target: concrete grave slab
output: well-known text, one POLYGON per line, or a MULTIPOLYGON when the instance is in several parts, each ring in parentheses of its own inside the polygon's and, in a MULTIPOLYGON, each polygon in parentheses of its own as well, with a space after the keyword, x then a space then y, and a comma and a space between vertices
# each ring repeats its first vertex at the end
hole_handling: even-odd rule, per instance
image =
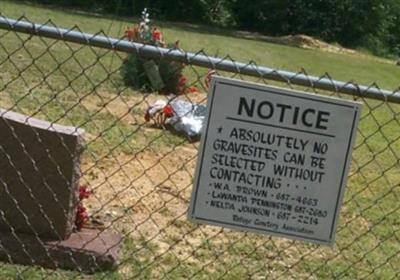
POLYGON ((54 269, 60 269, 77 270, 86 273, 92 273, 109 270, 116 268, 121 251, 122 239, 120 235, 113 233, 101 231, 94 229, 84 229, 80 232, 74 233, 66 240, 62 241, 48 241, 38 239, 31 235, 22 234, 14 235, 11 233, 0 232, 0 260, 6 261, 14 264, 37 265, 47 268, 54 269))

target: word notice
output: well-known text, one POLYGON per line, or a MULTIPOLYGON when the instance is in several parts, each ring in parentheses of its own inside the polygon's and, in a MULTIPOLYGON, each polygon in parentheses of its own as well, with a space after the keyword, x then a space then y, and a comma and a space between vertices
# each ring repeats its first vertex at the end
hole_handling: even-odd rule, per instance
POLYGON ((334 238, 351 159, 351 155, 362 105, 356 102, 267 86, 219 77, 213 77, 208 100, 208 112, 206 125, 202 136, 190 208, 188 216, 191 221, 230 228, 280 236, 322 244, 333 244, 334 238))

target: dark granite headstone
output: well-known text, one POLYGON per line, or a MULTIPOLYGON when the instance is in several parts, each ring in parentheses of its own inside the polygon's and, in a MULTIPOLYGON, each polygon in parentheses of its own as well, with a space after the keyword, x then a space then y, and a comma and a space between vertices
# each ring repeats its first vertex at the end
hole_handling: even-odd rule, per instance
POLYGON ((69 237, 72 232, 75 218, 75 211, 78 197, 79 163, 79 157, 84 131, 80 129, 58 125, 25 116, 21 114, 0 109, 0 231, 12 231, 29 234, 53 240, 63 240, 69 237))
POLYGON ((58 268, 78 270, 84 272, 91 273, 115 268, 119 256, 122 240, 121 236, 112 232, 84 229, 79 232, 73 232, 78 202, 80 170, 79 165, 79 157, 83 142, 83 130, 72 127, 67 127, 35 119, 13 112, 0 109, 0 260, 17 264, 38 265, 48 268, 58 268))

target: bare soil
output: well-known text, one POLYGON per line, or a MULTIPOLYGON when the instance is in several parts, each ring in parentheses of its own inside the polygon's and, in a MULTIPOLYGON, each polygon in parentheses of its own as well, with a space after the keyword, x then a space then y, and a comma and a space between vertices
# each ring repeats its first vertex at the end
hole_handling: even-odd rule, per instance
POLYGON ((318 49, 329 52, 338 53, 344 53, 353 54, 357 52, 352 49, 345 48, 338 45, 334 45, 312 37, 307 35, 302 34, 294 35, 281 36, 277 37, 262 35, 257 33, 253 33, 242 31, 238 31, 237 34, 241 37, 249 39, 255 39, 265 41, 270 43, 279 44, 297 47, 307 49, 318 49))

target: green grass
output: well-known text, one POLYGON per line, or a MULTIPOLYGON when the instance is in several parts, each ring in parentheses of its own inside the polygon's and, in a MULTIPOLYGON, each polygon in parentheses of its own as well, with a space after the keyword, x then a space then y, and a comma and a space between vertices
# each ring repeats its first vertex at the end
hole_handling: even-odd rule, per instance
MULTIPOLYGON (((74 273, 0 264, 0 279, 67 279, 123 279, 135 277, 139 279, 185 279, 191 277, 195 279, 265 279, 301 279, 312 278, 325 279, 340 278, 395 279, 400 265, 399 250, 400 228, 398 202, 400 195, 400 151, 399 106, 381 101, 362 100, 364 104, 351 170, 335 244, 332 248, 225 230, 217 235, 215 228, 194 226, 182 217, 172 220, 169 213, 175 210, 173 205, 167 205, 163 214, 169 225, 163 229, 163 245, 170 249, 165 252, 158 242, 145 235, 139 241, 126 237, 121 267, 115 272, 90 276, 82 276, 74 273), (191 256, 185 256, 185 250, 190 250, 191 256)), ((151 94, 144 94, 124 87, 119 72, 125 54, 96 49, 0 30, 0 106, 50 121, 84 128, 87 132, 86 161, 101 165, 104 160, 120 156, 132 156, 145 149, 161 158, 169 153, 179 157, 175 147, 181 145, 192 148, 185 139, 163 130, 151 128, 143 122, 143 111, 155 100, 162 97, 151 94)), ((168 41, 180 40, 183 48, 188 51, 203 49, 208 54, 228 55, 241 62, 256 61, 259 65, 293 71, 303 68, 310 74, 321 76, 327 71, 332 78, 346 81, 350 80, 368 85, 376 82, 381 88, 394 89, 400 85, 400 69, 391 61, 361 54, 337 54, 278 45, 233 37, 226 32, 199 26, 159 22, 168 41)), ((82 31, 93 33, 110 28, 109 35, 119 38, 128 22, 71 12, 0 1, 0 13, 15 18, 25 14, 31 21, 44 22, 50 18, 60 27, 79 26, 82 31)), ((199 85, 207 69, 187 66, 185 72, 191 82, 199 85)), ((122 229, 129 232, 131 224, 123 224, 122 229)), ((338 96, 338 93, 326 92, 331 95, 338 96)))
MULTIPOLYGON (((345 81, 351 80, 358 83, 368 85, 377 82, 380 87, 388 89, 396 89, 399 85, 400 67, 396 67, 394 61, 387 60, 368 55, 350 54, 338 54, 321 51, 309 50, 246 39, 236 38, 225 34, 231 33, 223 30, 210 29, 202 26, 156 22, 161 26, 167 41, 172 42, 179 39, 183 50, 196 52, 202 49, 211 56, 217 53, 222 57, 228 55, 235 60, 243 62, 255 61, 259 65, 293 71, 304 69, 310 74, 320 76, 328 72, 332 78, 345 81)), ((70 28, 76 25, 84 32, 93 33, 103 30, 110 36, 119 38, 123 33, 124 27, 138 23, 136 19, 128 20, 109 19, 54 9, 45 9, 33 6, 17 4, 5 1, 0 1, 0 11, 8 17, 15 18, 25 15, 33 22, 43 23, 50 19, 59 27, 70 28)))

